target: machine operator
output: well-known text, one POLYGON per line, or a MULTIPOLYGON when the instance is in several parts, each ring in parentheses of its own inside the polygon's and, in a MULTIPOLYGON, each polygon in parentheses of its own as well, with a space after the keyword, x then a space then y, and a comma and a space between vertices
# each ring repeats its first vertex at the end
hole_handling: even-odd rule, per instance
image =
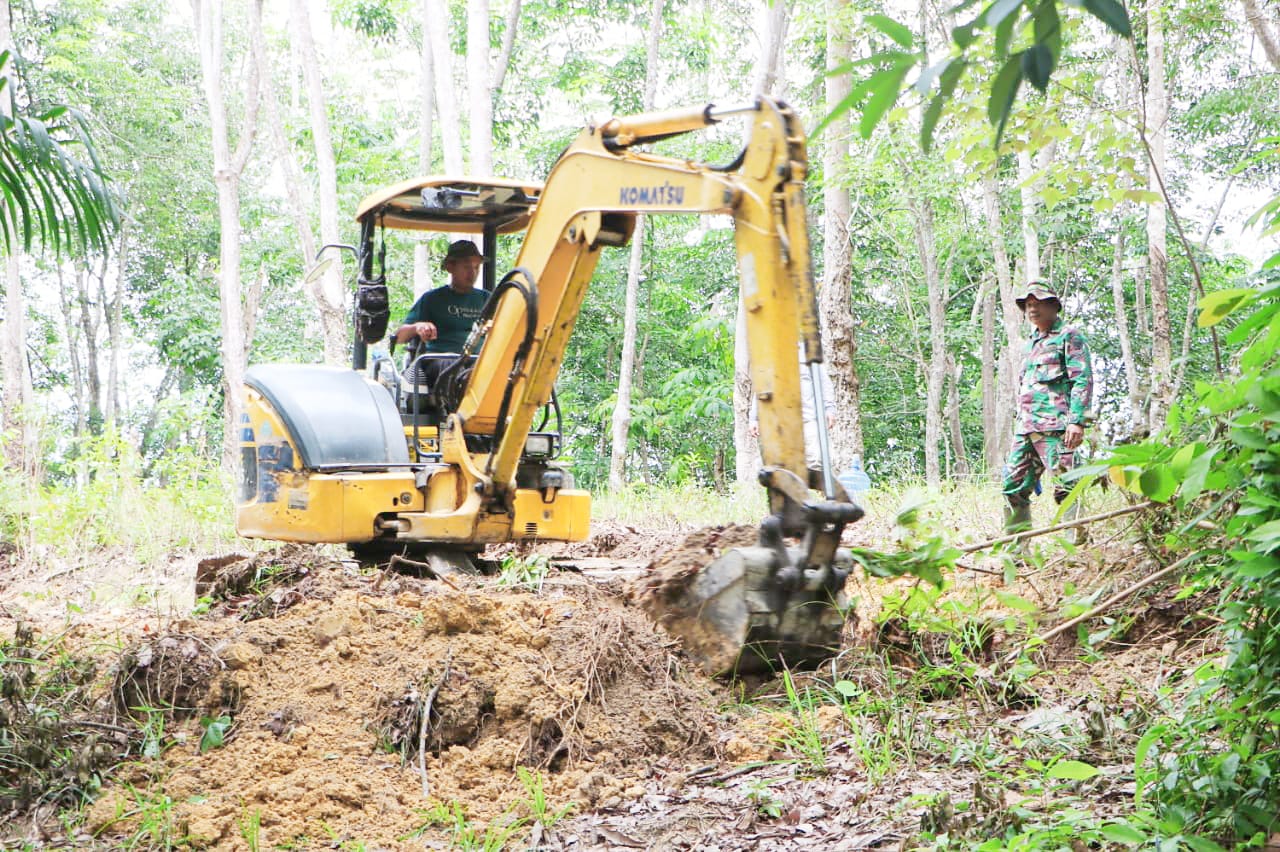
POLYGON ((403 323, 394 333, 396 343, 405 343, 416 338, 425 344, 425 353, 460 353, 490 294, 476 285, 484 259, 474 243, 468 240, 460 239, 451 243, 442 262, 442 269, 451 275, 449 283, 424 293, 414 304, 406 316, 403 323))

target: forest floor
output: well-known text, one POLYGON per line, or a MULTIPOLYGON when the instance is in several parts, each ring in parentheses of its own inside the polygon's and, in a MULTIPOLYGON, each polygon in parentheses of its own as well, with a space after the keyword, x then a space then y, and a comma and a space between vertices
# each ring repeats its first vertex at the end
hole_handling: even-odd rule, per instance
MULTIPOLYGON (((734 683, 705 677, 627 596, 658 554, 708 540, 674 524, 648 529, 600 521, 587 543, 491 551, 505 566, 498 576, 430 579, 341 559, 333 549, 287 546, 248 558, 178 559, 141 577, 109 553, 88 555, 75 564, 10 560, 0 573, 0 660, 9 707, 10 749, 25 761, 0 767, 0 847, 280 849, 870 849, 969 848, 991 837, 1029 837, 1023 848, 1069 848, 1073 830, 1123 816, 1134 805, 1134 746, 1144 727, 1184 689, 1198 665, 1218 652, 1202 602, 1160 584, 1024 656, 1029 638, 1158 568, 1154 555, 1134 545, 1136 520, 1128 518, 1097 525, 1090 546, 1075 549, 1048 538, 1018 570, 1000 556, 969 559, 940 594, 914 580, 849 579, 854 606, 840 654, 817 671, 734 683), (59 741, 38 725, 31 706, 53 707, 59 741)), ((845 533, 849 544, 893 549, 892 523, 866 521, 845 533)))

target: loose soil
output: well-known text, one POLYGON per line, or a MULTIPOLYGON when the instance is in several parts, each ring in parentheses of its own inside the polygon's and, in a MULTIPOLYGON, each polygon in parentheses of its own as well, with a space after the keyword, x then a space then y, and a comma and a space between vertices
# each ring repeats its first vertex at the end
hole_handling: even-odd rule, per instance
MULTIPOLYGON (((1122 811, 1132 783, 1123 754, 1151 692, 1195 667, 1213 648, 1196 606, 1159 592, 1120 614, 1126 620, 1086 659, 1070 635, 1041 653, 1043 674, 1013 690, 988 669, 1011 649, 1016 613, 995 592, 1038 603, 1052 624, 1065 581, 1090 589, 1111 574, 1111 589, 1149 570, 1138 555, 1113 544, 1082 551, 1005 587, 997 575, 963 571, 951 595, 979 596, 968 653, 979 672, 947 676, 955 634, 933 634, 904 618, 876 618, 914 582, 849 579, 862 630, 848 632, 846 650, 820 674, 795 673, 795 690, 816 696, 841 679, 858 699, 919 707, 909 730, 896 732, 907 758, 883 768, 862 747, 870 719, 846 715, 833 698, 820 699, 796 716, 777 681, 747 686, 711 680, 683 660, 678 645, 626 598, 694 571, 725 548, 755 542, 754 528, 694 529, 685 538, 607 523, 586 543, 539 548, 559 565, 615 563, 628 582, 557 569, 537 588, 504 587, 493 577, 418 578, 342 560, 324 548, 289 546, 255 556, 174 560, 195 593, 212 602, 202 615, 168 618, 158 605, 141 610, 117 606, 55 616, 45 571, 10 565, 0 602, 0 636, 12 636, 16 623, 34 621, 45 637, 64 632, 74 651, 95 655, 110 676, 104 700, 114 725, 138 726, 139 707, 167 708, 164 753, 127 762, 106 785, 68 841, 76 848, 118 848, 147 828, 138 803, 168 796, 173 834, 194 848, 243 849, 256 820, 258 848, 422 849, 466 845, 468 831, 530 817, 538 784, 551 810, 573 809, 551 827, 527 821, 510 837, 509 848, 584 849, 907 849, 921 830, 998 834, 1010 821, 1017 790, 988 790, 978 763, 961 754, 981 734, 992 748, 1032 736, 1104 769, 1081 789, 1101 813, 1122 811), (796 736, 807 724, 825 738, 820 766, 804 760, 796 736), (232 723, 222 747, 200 749, 206 726, 221 717, 232 723), (432 823, 445 806, 459 808, 466 825, 432 823), (962 818, 946 802, 970 802, 962 818)), ((11 816, 0 841, 66 842, 49 810, 27 810, 11 816)), ((61 574, 62 581, 93 586, 93 565, 61 574)), ((492 549, 495 560, 530 548, 492 549)))

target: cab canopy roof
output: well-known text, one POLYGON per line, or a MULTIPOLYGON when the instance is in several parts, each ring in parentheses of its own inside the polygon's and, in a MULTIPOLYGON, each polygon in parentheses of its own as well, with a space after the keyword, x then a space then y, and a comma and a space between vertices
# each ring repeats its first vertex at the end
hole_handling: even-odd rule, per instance
POLYGON ((483 178, 431 176, 402 182, 368 195, 357 208, 356 221, 363 223, 371 216, 387 228, 462 233, 483 233, 488 227, 501 234, 516 232, 527 228, 531 210, 536 203, 542 189, 542 184, 494 178, 483 178))

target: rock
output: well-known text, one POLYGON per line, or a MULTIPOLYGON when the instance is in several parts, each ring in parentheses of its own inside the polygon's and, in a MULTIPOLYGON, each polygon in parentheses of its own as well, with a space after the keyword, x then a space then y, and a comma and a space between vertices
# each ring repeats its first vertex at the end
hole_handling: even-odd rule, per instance
POLYGON ((258 662, 263 656, 261 651, 251 644, 244 642, 234 642, 222 649, 218 656, 232 670, 244 669, 258 662))
POLYGON ((313 636, 317 645, 324 646, 341 636, 347 636, 351 634, 352 628, 350 621, 340 613, 327 613, 318 619, 313 629, 313 636))
POLYGON ((350 640, 344 636, 340 636, 334 640, 333 645, 334 649, 339 656, 345 658, 351 656, 353 650, 350 640))

